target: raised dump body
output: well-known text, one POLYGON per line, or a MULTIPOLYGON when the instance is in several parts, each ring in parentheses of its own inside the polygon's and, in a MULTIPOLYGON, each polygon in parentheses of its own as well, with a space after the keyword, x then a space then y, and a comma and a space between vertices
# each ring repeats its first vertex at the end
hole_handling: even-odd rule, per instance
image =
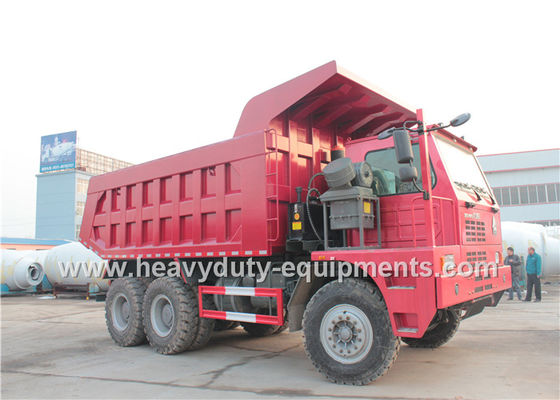
POLYGON ((148 258, 237 256, 264 256, 285 252, 288 204, 296 200, 296 187, 303 187, 305 196, 309 178, 330 162, 330 153, 333 148, 343 146, 349 138, 376 134, 389 127, 415 117, 414 113, 399 105, 331 62, 310 72, 255 97, 245 107, 233 139, 207 146, 91 178, 80 236, 82 242, 104 258, 110 259, 143 257, 148 258))

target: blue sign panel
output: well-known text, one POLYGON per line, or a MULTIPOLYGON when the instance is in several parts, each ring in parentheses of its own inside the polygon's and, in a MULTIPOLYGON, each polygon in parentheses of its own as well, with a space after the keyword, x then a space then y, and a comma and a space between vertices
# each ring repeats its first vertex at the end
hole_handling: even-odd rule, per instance
POLYGON ((41 151, 40 172, 48 172, 67 169, 75 168, 76 164, 76 149, 77 131, 72 131, 70 132, 61 133, 41 137, 41 151))

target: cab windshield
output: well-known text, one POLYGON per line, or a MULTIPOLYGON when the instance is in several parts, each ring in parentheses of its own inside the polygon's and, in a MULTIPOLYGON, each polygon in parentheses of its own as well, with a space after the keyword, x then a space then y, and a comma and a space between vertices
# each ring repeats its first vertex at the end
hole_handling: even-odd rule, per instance
POLYGON ((491 196, 491 191, 473 153, 462 147, 453 143, 450 141, 435 134, 440 154, 447 168, 447 172, 455 186, 466 191, 474 190, 489 197, 491 196))

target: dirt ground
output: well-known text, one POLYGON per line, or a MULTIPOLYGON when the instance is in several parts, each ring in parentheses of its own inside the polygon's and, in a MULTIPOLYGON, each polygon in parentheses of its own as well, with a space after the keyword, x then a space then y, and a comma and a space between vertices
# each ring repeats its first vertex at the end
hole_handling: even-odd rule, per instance
POLYGON ((3 398, 279 398, 293 397, 308 398, 500 399, 560 398, 559 303, 560 287, 555 283, 543 286, 543 303, 525 303, 503 299, 497 308, 487 308, 482 314, 463 321, 458 333, 451 342, 436 350, 414 349, 403 344, 398 360, 388 374, 372 384, 363 387, 343 386, 330 383, 317 373, 304 353, 301 332, 285 332, 272 337, 255 339, 250 337, 240 328, 215 334, 209 345, 201 350, 173 356, 155 354, 148 345, 131 348, 122 348, 115 345, 107 333, 104 320, 104 303, 74 298, 42 299, 38 296, 5 297, 1 299, 2 322, 1 393, 3 398))

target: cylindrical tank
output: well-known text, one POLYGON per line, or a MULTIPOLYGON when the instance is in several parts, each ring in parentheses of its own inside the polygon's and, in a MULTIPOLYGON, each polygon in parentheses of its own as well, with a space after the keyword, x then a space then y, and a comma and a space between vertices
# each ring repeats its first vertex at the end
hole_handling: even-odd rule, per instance
POLYGON ((83 285, 88 284, 96 287, 90 288, 90 292, 97 291, 103 291, 108 289, 108 281, 102 279, 105 264, 102 258, 78 242, 74 242, 54 247, 47 251, 41 251, 39 255, 40 259, 44 268, 47 279, 51 284, 74 285, 83 285), (62 269, 60 263, 73 263, 75 274, 70 273, 64 274, 62 269), (92 271, 92 274, 88 274, 87 271, 92 271), (79 263, 83 266, 78 268, 79 263), (99 290, 91 290, 96 288, 99 290))
POLYGON ((77 241, 54 247, 48 250, 26 251, 2 250, 2 283, 7 285, 10 290, 21 290, 40 284, 45 275, 50 285, 88 285, 88 292, 106 291, 109 285, 108 280, 102 279, 106 263, 98 256, 77 241))
POLYGON ((1 250, 1 277, 2 279, 1 283, 7 285, 10 291, 16 291, 28 289, 36 286, 42 282, 44 275, 44 271, 43 266, 33 257, 28 255, 35 252, 8 250, 1 250))
POLYGON ((515 253, 526 260, 529 247, 534 247, 536 253, 540 255, 542 259, 542 273, 544 277, 548 277, 556 275, 560 275, 560 240, 547 234, 546 230, 542 225, 507 221, 503 221, 501 226, 502 228, 502 236, 503 250, 505 255, 508 247, 514 248, 515 253))

